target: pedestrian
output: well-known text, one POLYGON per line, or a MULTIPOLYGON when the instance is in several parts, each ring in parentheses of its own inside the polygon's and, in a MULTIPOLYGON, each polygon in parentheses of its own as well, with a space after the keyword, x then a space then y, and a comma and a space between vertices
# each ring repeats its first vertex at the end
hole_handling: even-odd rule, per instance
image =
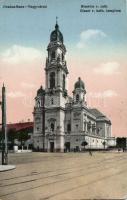
POLYGON ((89 155, 92 156, 92 153, 90 149, 89 151, 89 155))

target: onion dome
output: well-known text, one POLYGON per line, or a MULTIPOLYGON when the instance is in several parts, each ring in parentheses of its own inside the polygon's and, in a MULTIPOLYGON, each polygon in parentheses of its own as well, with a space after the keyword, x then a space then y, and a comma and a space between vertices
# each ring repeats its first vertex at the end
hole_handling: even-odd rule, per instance
POLYGON ((83 89, 84 91, 85 87, 84 82, 82 81, 80 77, 79 76, 77 83, 76 81, 74 88, 75 86, 75 89, 80 88, 78 89, 83 89))
POLYGON ((42 86, 37 90, 37 96, 40 95, 44 95, 45 93, 45 91, 42 86))
POLYGON ((55 30, 51 32, 50 38, 50 42, 53 42, 57 41, 63 43, 63 36, 59 29, 59 26, 56 21, 55 30))

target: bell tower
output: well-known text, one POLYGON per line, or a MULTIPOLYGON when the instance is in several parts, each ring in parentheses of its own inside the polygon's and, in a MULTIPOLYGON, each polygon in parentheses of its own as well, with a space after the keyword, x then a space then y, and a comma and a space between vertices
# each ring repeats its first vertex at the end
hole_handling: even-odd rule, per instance
POLYGON ((61 92, 63 95, 63 97, 66 97, 67 93, 67 77, 68 71, 65 58, 66 50, 66 48, 63 42, 63 36, 59 29, 59 26, 56 20, 55 30, 51 32, 50 39, 50 41, 47 48, 48 54, 48 56, 46 60, 46 65, 45 69, 46 73, 46 91, 52 91, 61 92))
POLYGON ((48 151, 63 151, 64 149, 64 136, 65 132, 64 128, 65 110, 65 105, 67 101, 68 97, 67 90, 67 79, 68 71, 65 57, 66 53, 66 48, 64 44, 63 36, 59 29, 59 25, 58 24, 56 20, 55 29, 51 32, 50 37, 50 41, 47 48, 48 56, 47 54, 45 72, 46 77, 45 90, 45 132, 47 140, 47 147, 48 151))
POLYGON ((74 104, 80 104, 85 103, 86 105, 86 95, 85 97, 86 94, 85 85, 83 81, 82 81, 80 77, 79 77, 77 82, 76 82, 74 86, 73 97, 74 104))

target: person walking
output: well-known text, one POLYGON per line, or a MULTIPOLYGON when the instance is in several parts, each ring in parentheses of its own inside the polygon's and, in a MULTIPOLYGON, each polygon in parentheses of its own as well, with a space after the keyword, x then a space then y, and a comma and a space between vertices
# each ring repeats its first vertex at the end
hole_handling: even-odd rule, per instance
POLYGON ((89 155, 92 156, 92 153, 90 149, 89 151, 89 155))

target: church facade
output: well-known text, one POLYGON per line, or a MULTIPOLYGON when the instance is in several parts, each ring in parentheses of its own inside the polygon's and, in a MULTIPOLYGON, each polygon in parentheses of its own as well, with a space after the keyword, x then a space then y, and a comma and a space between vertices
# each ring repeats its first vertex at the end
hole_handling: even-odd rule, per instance
POLYGON ((59 29, 59 26, 56 21, 55 30, 51 32, 50 39, 47 49, 48 55, 46 59, 45 72, 45 89, 41 86, 37 92, 35 99, 35 105, 33 113, 34 121, 34 127, 33 138, 34 148, 38 150, 42 150, 52 152, 76 151, 80 151, 85 149, 101 149, 106 148, 108 144, 107 142, 111 135, 111 121, 103 114, 99 110, 95 108, 88 108, 86 100, 86 90, 84 82, 80 79, 80 76, 74 85, 73 95, 71 98, 68 94, 67 85, 68 69, 66 59, 65 61, 66 48, 64 44, 63 36, 59 29))

